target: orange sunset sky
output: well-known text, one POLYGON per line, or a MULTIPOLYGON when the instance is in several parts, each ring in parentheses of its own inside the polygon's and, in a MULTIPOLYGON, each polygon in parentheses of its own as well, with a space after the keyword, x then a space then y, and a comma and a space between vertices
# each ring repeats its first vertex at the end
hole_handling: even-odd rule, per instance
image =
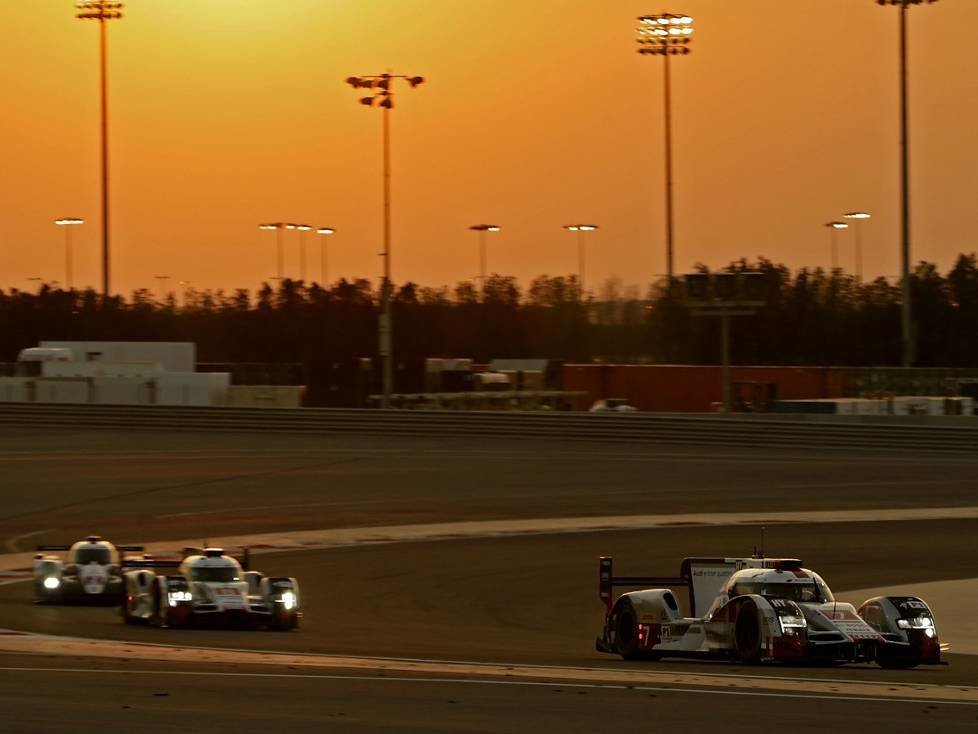
MULTIPOLYGON (((823 224, 845 210, 866 209, 875 217, 864 229, 866 275, 899 272, 898 10, 865 0, 683 0, 672 6, 629 0, 128 0, 124 18, 109 25, 113 291, 157 287, 156 274, 204 288, 254 287, 275 273, 274 234, 257 231, 259 221, 295 221, 337 228, 330 243, 331 277, 376 277, 381 268, 381 112, 358 105, 344 77, 386 71, 424 75, 429 82, 416 90, 401 89, 393 115, 393 279, 440 286, 471 278, 478 272, 477 237, 466 227, 488 220, 506 229, 490 241, 490 270, 521 278, 576 271, 574 240, 560 225, 589 220, 602 226, 588 244, 588 282, 593 288, 611 276, 642 286, 664 271, 662 60, 636 54, 635 16, 669 9, 695 18, 694 52, 673 63, 676 201, 676 270, 761 255, 795 266, 829 264, 829 235, 823 224)), ((3 154, 0 288, 35 288, 28 278, 64 279, 63 232, 51 222, 68 214, 90 220, 75 232, 75 285, 99 284, 98 43, 96 22, 76 20, 71 0, 4 1, 5 39, 0 76, 3 154)), ((978 23, 978 0, 943 0, 910 10, 913 257, 949 267, 958 252, 978 249, 978 91, 971 48, 978 23)), ((297 237, 289 235, 285 273, 297 278, 297 237)), ((842 232, 840 264, 853 270, 852 237, 842 232)), ((318 252, 310 239, 310 271, 318 279, 318 252)))

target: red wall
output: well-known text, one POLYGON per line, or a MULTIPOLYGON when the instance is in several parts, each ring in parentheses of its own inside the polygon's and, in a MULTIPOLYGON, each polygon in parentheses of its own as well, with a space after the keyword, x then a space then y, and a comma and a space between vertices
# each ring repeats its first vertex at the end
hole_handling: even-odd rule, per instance
MULTIPOLYGON (((586 409, 596 400, 603 398, 628 398, 639 410, 671 412, 695 412, 711 410, 711 404, 722 400, 721 370, 719 366, 669 365, 580 365, 568 364, 563 367, 563 389, 584 391, 588 395, 577 403, 579 408, 586 409)), ((843 375, 841 369, 828 367, 752 366, 735 366, 730 368, 732 382, 776 383, 778 399, 797 399, 843 397, 843 375)))

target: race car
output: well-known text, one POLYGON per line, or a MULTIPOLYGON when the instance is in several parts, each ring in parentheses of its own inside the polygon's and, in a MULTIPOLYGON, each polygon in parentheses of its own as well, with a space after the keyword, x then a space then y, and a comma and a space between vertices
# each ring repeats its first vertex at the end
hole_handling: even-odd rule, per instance
POLYGON ((614 576, 612 557, 599 558, 599 594, 606 607, 604 627, 595 644, 599 652, 617 654, 626 659, 658 659, 664 657, 700 657, 738 660, 745 663, 780 662, 818 663, 874 662, 885 668, 910 668, 923 664, 941 664, 941 646, 933 615, 927 604, 916 596, 876 597, 865 601, 858 610, 851 604, 836 601, 826 582, 797 559, 743 558, 685 558, 678 577, 640 577, 614 576), (683 617, 673 589, 686 588, 692 616, 683 617), (639 589, 614 598, 615 586, 639 589))
POLYGON ((214 624, 221 626, 291 630, 298 627, 301 616, 299 590, 296 579, 283 577, 265 577, 260 572, 248 570, 249 560, 247 549, 236 555, 219 548, 189 548, 184 550, 182 558, 169 559, 159 558, 136 560, 125 564, 124 578, 125 592, 121 606, 123 620, 128 624, 142 622, 161 627, 172 627, 214 624), (164 573, 169 568, 173 573, 164 573))
POLYGON ((92 535, 71 545, 39 545, 33 561, 35 597, 37 603, 93 603, 118 604, 122 596, 121 564, 128 554, 143 552, 142 546, 124 545, 116 546, 96 535, 92 535), (51 552, 67 552, 66 556, 52 555, 51 552))

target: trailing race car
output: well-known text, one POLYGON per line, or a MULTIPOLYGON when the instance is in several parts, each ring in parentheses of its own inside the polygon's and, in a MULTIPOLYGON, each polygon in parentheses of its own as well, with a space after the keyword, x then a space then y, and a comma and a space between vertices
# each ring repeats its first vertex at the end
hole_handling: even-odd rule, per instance
POLYGON ((122 603, 122 616, 126 623, 142 622, 161 627, 188 626, 211 623, 230 626, 291 630, 297 627, 301 616, 298 584, 295 578, 267 577, 256 571, 248 570, 248 553, 246 549, 237 557, 219 548, 187 548, 180 559, 143 559, 124 564, 127 569, 124 573, 125 593, 122 603), (168 568, 176 571, 171 575, 161 571, 168 568))
POLYGON ((40 545, 34 558, 33 567, 35 595, 37 603, 95 603, 118 604, 122 596, 122 585, 121 563, 128 558, 126 554, 144 551, 141 546, 116 546, 95 534, 71 545, 40 545), (52 551, 68 552, 66 556, 50 555, 52 551))
POLYGON ((867 600, 857 611, 852 604, 837 602, 823 579, 794 559, 736 558, 685 558, 678 577, 614 577, 612 557, 601 557, 599 571, 599 594, 607 609, 603 631, 596 641, 597 651, 618 654, 627 659, 656 659, 669 656, 732 659, 746 663, 773 662, 877 662, 881 667, 910 668, 922 664, 940 664, 941 648, 933 615, 925 602, 915 597, 877 597, 867 600), (692 616, 684 618, 672 589, 687 588, 692 616), (614 587, 642 588, 613 599, 614 587))

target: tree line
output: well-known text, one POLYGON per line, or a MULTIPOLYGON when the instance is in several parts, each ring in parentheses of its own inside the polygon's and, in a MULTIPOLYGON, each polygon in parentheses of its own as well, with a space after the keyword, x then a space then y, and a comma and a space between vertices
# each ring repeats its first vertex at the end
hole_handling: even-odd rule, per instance
MULTIPOLYGON (((680 288, 660 280, 643 292, 611 278, 598 292, 583 295, 575 276, 538 276, 524 289, 513 276, 493 275, 480 287, 469 280, 450 287, 425 287, 410 282, 392 287, 395 357, 406 361, 433 356, 474 358, 477 362, 502 357, 548 358, 577 361, 713 364, 719 362, 719 326, 716 319, 697 317, 684 306, 680 288)), ((276 289, 267 284, 255 292, 195 290, 157 300, 147 290, 106 298, 91 290, 64 290, 43 286, 36 292, 0 289, 0 361, 14 361, 19 350, 45 340, 126 340, 191 341, 198 344, 198 361, 292 363, 376 356, 379 295, 377 283, 341 280, 329 287, 284 279, 276 289)), ((763 259, 731 263, 725 270, 763 272, 767 304, 754 315, 733 319, 732 353, 735 364, 847 365, 895 365, 899 363, 901 288, 883 278, 865 282, 840 271, 796 270, 763 259)), ((961 255, 946 274, 931 263, 919 262, 912 275, 911 287, 918 366, 978 366, 978 264, 974 253, 961 255)))

